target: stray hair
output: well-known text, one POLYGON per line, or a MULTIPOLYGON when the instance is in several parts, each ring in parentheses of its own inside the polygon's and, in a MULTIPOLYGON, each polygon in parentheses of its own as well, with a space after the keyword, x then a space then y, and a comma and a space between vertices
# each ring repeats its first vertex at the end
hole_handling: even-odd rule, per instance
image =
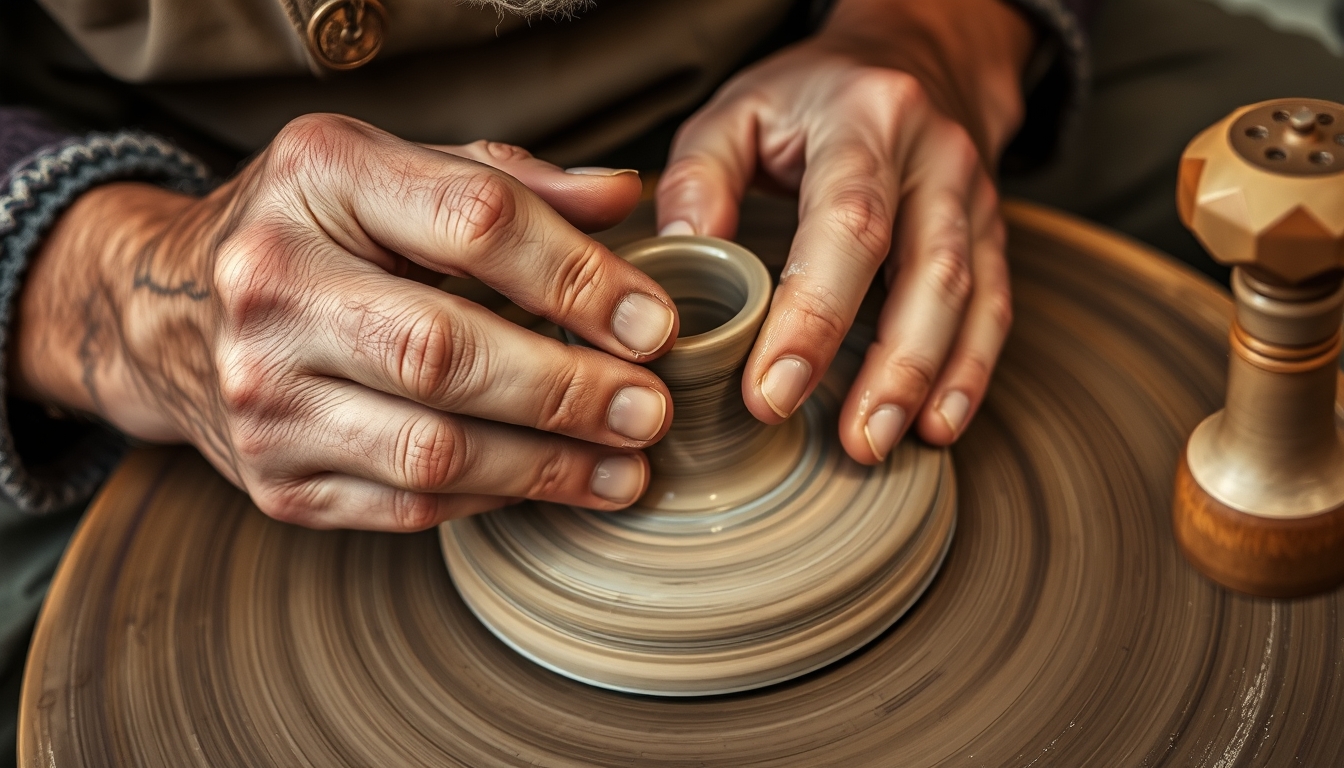
POLYGON ((494 9, 501 14, 510 13, 529 19, 538 18, 548 18, 569 19, 579 12, 586 10, 594 4, 594 0, 465 0, 465 4, 478 7, 494 9))

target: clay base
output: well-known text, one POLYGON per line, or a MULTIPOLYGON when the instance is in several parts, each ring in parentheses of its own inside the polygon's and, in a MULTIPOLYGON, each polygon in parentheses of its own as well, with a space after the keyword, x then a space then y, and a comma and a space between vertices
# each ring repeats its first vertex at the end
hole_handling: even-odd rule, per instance
POLYGON ((1267 518, 1235 510, 1214 499, 1195 482, 1183 452, 1176 476, 1173 509, 1173 525, 1176 538, 1185 557, 1208 577, 1230 589, 1260 597, 1298 597, 1325 591, 1344 583, 1344 507, 1303 518, 1267 518))
MULTIPOLYGON (((1234 600, 1171 552, 1170 493, 1182 435, 1224 394, 1230 301, 1212 284, 1115 236, 1047 212, 1009 202, 1006 207, 1017 319, 983 408, 955 451, 959 495, 956 541, 933 585, 896 626, 847 660, 790 684, 738 695, 677 700, 616 694, 548 673, 503 645, 467 610, 447 577, 436 536, 305 530, 266 518, 191 450, 135 451, 100 492, 57 571, 28 657, 19 730, 21 767, 309 766, 678 768, 1015 766, 1168 765, 1344 766, 1344 643, 1339 641, 1344 589, 1307 601, 1234 600)), ((762 253, 787 254, 797 203, 746 198, 742 229, 762 253)), ((632 216, 632 240, 654 229, 652 208, 632 216)))
POLYGON ((769 308, 772 279, 760 259, 737 244, 711 238, 675 236, 638 240, 616 251, 661 284, 682 309, 682 334, 668 354, 648 365, 669 386, 675 419, 667 435, 647 451, 654 474, 647 493, 626 511, 607 513, 533 502, 445 524, 439 529, 446 565, 465 604, 501 641, 541 666, 585 683, 626 692, 672 696, 701 696, 750 690, 795 678, 838 660, 870 642, 904 614, 931 583, 947 552, 956 520, 956 491, 949 452, 905 440, 879 466, 863 467, 844 454, 836 427, 840 406, 865 352, 861 328, 848 339, 807 403, 784 424, 765 427, 746 410, 741 393, 742 366, 769 308))
POLYGON ((537 664, 574 679, 613 690, 664 696, 697 696, 730 693, 778 683, 829 665, 870 642, 905 613, 929 585, 948 551, 956 520, 955 480, 948 452, 904 440, 882 466, 862 467, 845 456, 834 433, 835 393, 822 391, 793 418, 806 419, 809 434, 802 461, 779 486, 758 499, 724 509, 687 513, 639 506, 609 514, 531 502, 441 525, 441 545, 452 579, 468 608, 502 641, 537 664))

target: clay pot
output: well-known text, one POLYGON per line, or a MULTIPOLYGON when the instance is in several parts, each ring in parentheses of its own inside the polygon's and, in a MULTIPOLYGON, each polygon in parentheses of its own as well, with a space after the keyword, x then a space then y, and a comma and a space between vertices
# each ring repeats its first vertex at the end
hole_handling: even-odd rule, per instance
POLYGON ((652 509, 702 512, 730 507, 759 497, 779 484, 797 463, 803 449, 804 437, 801 420, 770 427, 757 420, 746 408, 741 395, 741 378, 745 361, 768 310, 771 293, 771 278, 759 259, 739 245, 712 237, 674 236, 646 240, 623 249, 622 256, 659 282, 676 301, 682 331, 671 351, 648 365, 667 385, 672 396, 674 420, 667 436, 648 450, 652 471, 651 484, 640 505, 652 509))
POLYGON ((864 467, 846 457, 836 435, 835 417, 858 356, 844 351, 812 398, 785 424, 767 427, 749 414, 741 399, 741 369, 769 306, 771 278, 756 256, 731 242, 705 237, 668 237, 637 241, 618 252, 660 282, 678 305, 683 333, 669 353, 649 365, 667 383, 673 399, 674 420, 668 435, 649 451, 653 473, 649 492, 630 510, 610 514, 535 502, 443 525, 442 548, 455 585, 471 610, 503 641, 537 663, 576 679, 617 690, 664 695, 699 695, 744 690, 785 680, 830 663, 868 642, 901 615, 927 586, 947 550, 956 518, 952 467, 946 453, 906 440, 879 467, 864 467))

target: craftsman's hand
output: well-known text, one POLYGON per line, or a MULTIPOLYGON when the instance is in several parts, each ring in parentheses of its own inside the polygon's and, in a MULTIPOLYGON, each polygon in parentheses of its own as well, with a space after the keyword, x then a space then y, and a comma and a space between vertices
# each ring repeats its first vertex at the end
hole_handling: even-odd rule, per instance
POLYGON ((850 327, 871 281, 882 267, 889 291, 868 356, 843 406, 839 434, 848 453, 862 463, 877 463, 911 425, 929 442, 945 446, 958 438, 980 403, 1010 323, 1010 300, 996 192, 987 171, 1021 120, 1020 72, 1034 42, 1029 24, 1000 0, 841 0, 821 33, 738 75, 680 129, 657 193, 658 219, 662 233, 734 236, 742 192, 757 175, 800 194, 800 225, 769 314, 746 366, 742 391, 748 408, 762 421, 777 422, 791 414, 819 383, 850 327))
POLYGON ((666 387, 637 362, 664 352, 676 336, 673 302, 655 282, 578 231, 619 222, 639 200, 638 176, 586 168, 569 174, 514 148, 490 143, 438 149, 409 144, 352 119, 312 115, 295 121, 238 177, 202 200, 138 184, 113 184, 88 192, 62 217, 33 267, 21 301, 16 386, 28 396, 98 415, 131 436, 154 441, 191 443, 271 516, 315 527, 414 530, 523 497, 612 510, 634 501, 646 486, 649 465, 639 450, 664 434, 670 417, 666 387), (477 305, 405 276, 430 271, 478 278, 524 308, 568 328, 597 348, 575 348, 519 328, 477 305))

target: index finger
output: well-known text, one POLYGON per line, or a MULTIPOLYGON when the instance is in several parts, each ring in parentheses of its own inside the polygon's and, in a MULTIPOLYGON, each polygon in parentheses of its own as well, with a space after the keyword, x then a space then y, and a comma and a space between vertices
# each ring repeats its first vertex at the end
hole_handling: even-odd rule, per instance
POLYGON ((773 423, 788 417, 806 399, 830 364, 851 325, 871 281, 890 250, 893 224, 898 201, 897 159, 858 136, 842 135, 810 152, 800 191, 800 223, 769 312, 743 375, 743 397, 749 409, 761 420, 773 423))
POLYGON ((677 132, 665 170, 658 183, 656 197, 659 233, 664 235, 697 234, 732 239, 737 229, 740 202, 748 182, 755 172, 757 149, 754 120, 748 110, 710 106, 691 118, 677 132))
POLYGON ((479 141, 464 145, 429 145, 429 148, 480 162, 502 171, 519 180, 574 226, 585 232, 600 231, 619 224, 637 206, 642 190, 642 185, 638 172, 632 169, 581 167, 565 169, 536 157, 521 147, 498 142, 479 141))
POLYGON ((632 361, 654 356, 671 347, 678 325, 673 301, 655 281, 576 229, 516 179, 486 165, 407 142, 352 119, 320 116, 295 120, 276 143, 300 144, 299 150, 311 154, 313 146, 328 147, 346 178, 325 179, 303 191, 310 208, 326 209, 325 224, 339 228, 343 219, 352 218, 371 242, 346 232, 341 239, 346 247, 390 250, 436 272, 475 276, 528 311, 569 329, 599 348, 632 361))

